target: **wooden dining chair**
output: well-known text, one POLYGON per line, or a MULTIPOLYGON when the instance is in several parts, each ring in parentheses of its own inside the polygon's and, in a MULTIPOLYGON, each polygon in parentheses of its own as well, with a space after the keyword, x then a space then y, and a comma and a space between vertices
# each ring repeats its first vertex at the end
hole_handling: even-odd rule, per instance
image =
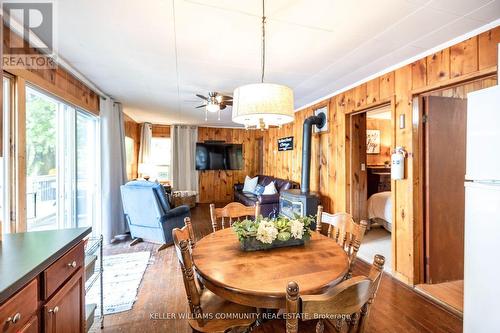
POLYGON ((357 254, 362 241, 368 224, 367 221, 363 220, 358 224, 353 220, 352 215, 345 213, 330 214, 323 211, 321 204, 318 208, 316 226, 316 231, 321 232, 323 223, 328 224, 327 236, 334 239, 344 250, 347 254, 349 259, 349 269, 346 278, 350 277, 352 273, 352 268, 357 257, 357 254))
POLYGON ((215 208, 215 204, 210 204, 210 212, 213 231, 215 233, 218 229, 218 219, 220 219, 220 228, 223 229, 226 227, 226 220, 229 222, 228 227, 232 226, 233 221, 241 220, 241 218, 256 217, 260 215, 260 206, 257 202, 255 206, 246 206, 238 202, 232 202, 221 208, 215 208))
POLYGON ((340 332, 361 333, 365 331, 371 308, 377 293, 381 280, 385 258, 376 254, 368 276, 358 276, 344 281, 339 284, 328 289, 323 294, 309 295, 299 295, 299 285, 295 282, 289 282, 286 288, 286 309, 282 320, 271 320, 262 325, 255 328, 252 332, 257 333, 283 332, 290 333, 321 333, 325 331, 330 332, 340 332))
POLYGON ((181 229, 177 228, 173 229, 172 234, 177 255, 183 276, 187 299, 191 314, 188 320, 190 325, 193 330, 199 332, 222 333, 233 329, 240 328, 244 329, 250 327, 254 322, 256 318, 256 309, 251 307, 240 305, 226 300, 214 294, 206 288, 199 284, 194 267, 191 253, 189 229, 186 226, 181 229))
POLYGON ((188 231, 189 241, 191 249, 194 248, 196 241, 192 224, 191 219, 190 217, 185 217, 184 222, 185 223, 185 227, 188 231))

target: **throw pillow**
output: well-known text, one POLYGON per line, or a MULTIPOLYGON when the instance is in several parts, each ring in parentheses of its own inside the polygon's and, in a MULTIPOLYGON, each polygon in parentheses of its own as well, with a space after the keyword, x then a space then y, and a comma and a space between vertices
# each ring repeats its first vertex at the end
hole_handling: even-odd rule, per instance
POLYGON ((255 189, 254 194, 258 196, 262 194, 264 192, 265 188, 263 185, 257 184, 257 185, 255 189))
POLYGON ((244 186, 242 191, 245 192, 254 193, 257 185, 258 179, 258 177, 251 178, 248 176, 246 176, 245 179, 244 186))
POLYGON ((261 194, 265 195, 269 195, 276 194, 277 192, 274 182, 272 182, 265 186, 264 192, 261 194))

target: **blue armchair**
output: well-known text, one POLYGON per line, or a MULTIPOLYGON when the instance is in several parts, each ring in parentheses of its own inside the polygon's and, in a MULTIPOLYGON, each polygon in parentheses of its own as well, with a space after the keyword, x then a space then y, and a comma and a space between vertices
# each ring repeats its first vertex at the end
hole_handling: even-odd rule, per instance
POLYGON ((159 250, 165 248, 165 245, 173 243, 172 234, 173 228, 182 228, 184 225, 184 218, 190 216, 190 211, 189 207, 184 205, 171 209, 162 185, 152 182, 142 181, 133 181, 121 186, 121 193, 124 211, 134 244, 142 240, 163 244, 159 250))

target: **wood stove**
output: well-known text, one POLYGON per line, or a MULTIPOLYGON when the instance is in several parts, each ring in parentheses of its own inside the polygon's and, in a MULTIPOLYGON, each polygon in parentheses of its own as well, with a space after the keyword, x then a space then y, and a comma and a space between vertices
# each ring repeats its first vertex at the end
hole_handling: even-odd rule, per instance
POLYGON ((312 128, 315 124, 318 128, 322 128, 326 120, 324 113, 317 116, 313 116, 309 117, 304 121, 303 128, 302 164, 301 185, 301 189, 293 189, 281 192, 280 197, 280 214, 293 219, 295 215, 304 216, 314 216, 317 212, 317 208, 319 204, 319 195, 315 192, 310 192, 310 175, 311 153, 311 142, 312 128))
POLYGON ((319 204, 319 199, 318 195, 314 192, 302 193, 300 189, 293 189, 285 191, 280 196, 280 214, 294 219, 295 215, 304 216, 311 216, 317 214, 317 208, 319 204))

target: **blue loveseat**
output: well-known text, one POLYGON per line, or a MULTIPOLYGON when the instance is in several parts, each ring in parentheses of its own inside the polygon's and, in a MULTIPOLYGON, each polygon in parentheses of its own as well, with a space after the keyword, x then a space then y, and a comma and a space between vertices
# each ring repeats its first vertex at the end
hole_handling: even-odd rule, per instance
POLYGON ((170 244, 173 242, 172 237, 172 229, 177 228, 182 228, 185 217, 190 217, 190 211, 189 207, 184 205, 171 209, 164 189, 162 185, 157 183, 141 180, 129 182, 121 187, 121 194, 125 216, 133 239, 140 239, 162 244, 170 244))

